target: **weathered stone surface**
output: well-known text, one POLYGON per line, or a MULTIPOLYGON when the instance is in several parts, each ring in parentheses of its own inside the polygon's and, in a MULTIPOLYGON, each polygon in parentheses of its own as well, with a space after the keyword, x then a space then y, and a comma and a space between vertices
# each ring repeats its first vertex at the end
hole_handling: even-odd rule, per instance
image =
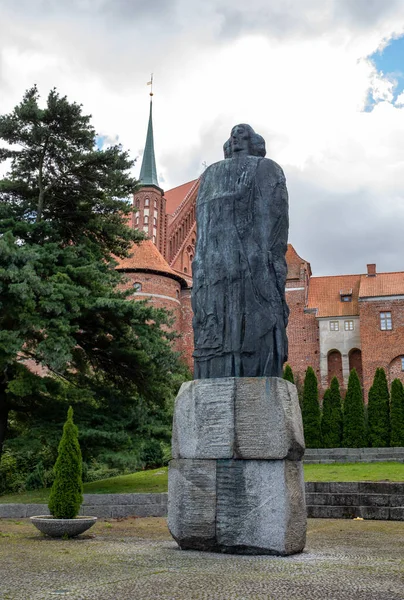
POLYGON ((198 460, 186 459, 171 461, 169 467, 168 512, 168 525, 170 532, 182 549, 200 549, 204 550, 213 548, 215 544, 216 489, 216 460, 198 460))
POLYGON ((296 387, 282 378, 223 378, 188 382, 182 385, 176 400, 174 415, 172 453, 173 458, 214 459, 238 458, 249 459, 284 459, 299 460, 304 452, 304 439, 302 422, 296 387))
POLYGON ((240 378, 236 380, 235 417, 235 457, 246 459, 271 459, 276 460, 285 458, 297 461, 303 457, 305 447, 302 421, 296 387, 288 381, 276 377, 268 378, 240 378))
POLYGON ((306 526, 306 512, 302 466, 300 462, 290 461, 234 461, 218 461, 217 472, 217 543, 220 551, 254 554, 266 553, 270 554, 285 555, 301 552, 305 546, 306 526))
POLYGON ((195 458, 199 459, 212 458, 229 458, 233 457, 234 439, 234 405, 236 378, 224 378, 222 379, 192 381, 182 384, 176 400, 173 425, 172 452, 172 458, 195 458))
POLYGON ((168 517, 168 526, 174 538, 182 549, 195 549, 233 553, 289 555, 302 551, 305 543, 306 513, 302 465, 300 461, 204 460, 183 459, 170 462, 168 517))

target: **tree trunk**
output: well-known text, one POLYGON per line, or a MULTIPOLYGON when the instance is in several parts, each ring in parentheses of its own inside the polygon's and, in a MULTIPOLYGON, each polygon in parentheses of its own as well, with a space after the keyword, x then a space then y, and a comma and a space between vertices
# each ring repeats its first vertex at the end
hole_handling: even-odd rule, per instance
POLYGON ((2 383, 0 383, 0 460, 2 454, 3 446, 7 432, 8 422, 9 407, 7 403, 6 386, 2 383))

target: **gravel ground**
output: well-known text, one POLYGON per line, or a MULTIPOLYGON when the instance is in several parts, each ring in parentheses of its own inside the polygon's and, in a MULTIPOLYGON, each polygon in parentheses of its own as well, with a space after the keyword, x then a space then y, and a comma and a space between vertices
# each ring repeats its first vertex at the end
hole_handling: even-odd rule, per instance
POLYGON ((180 551, 168 533, 165 518, 130 518, 122 520, 99 521, 90 533, 71 540, 57 540, 43 537, 27 520, 0 520, 0 600, 45 600, 63 597, 79 600, 230 600, 234 599, 275 600, 404 600, 404 522, 309 519, 307 544, 304 553, 286 558, 263 556, 254 557, 180 551))

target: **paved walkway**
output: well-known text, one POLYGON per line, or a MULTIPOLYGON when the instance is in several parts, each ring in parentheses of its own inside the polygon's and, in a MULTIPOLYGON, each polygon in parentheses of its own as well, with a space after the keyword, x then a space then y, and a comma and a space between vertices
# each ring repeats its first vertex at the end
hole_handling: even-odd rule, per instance
POLYGON ((45 600, 63 597, 78 600, 236 600, 404 600, 404 522, 340 520, 309 520, 307 548, 304 553, 289 558, 235 556, 196 552, 181 552, 170 537, 163 518, 132 519, 113 521, 99 521, 89 534, 73 540, 58 540, 42 537, 27 520, 0 520, 0 600, 45 600))

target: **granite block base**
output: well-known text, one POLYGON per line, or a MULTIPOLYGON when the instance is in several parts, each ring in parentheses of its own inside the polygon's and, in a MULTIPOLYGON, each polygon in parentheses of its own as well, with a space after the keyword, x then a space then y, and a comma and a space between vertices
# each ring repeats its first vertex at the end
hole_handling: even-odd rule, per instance
POLYGON ((212 460, 180 459, 171 461, 169 469, 168 520, 170 532, 181 548, 229 553, 289 555, 301 552, 305 546, 306 528, 306 512, 302 464, 300 461, 277 460, 212 460))

